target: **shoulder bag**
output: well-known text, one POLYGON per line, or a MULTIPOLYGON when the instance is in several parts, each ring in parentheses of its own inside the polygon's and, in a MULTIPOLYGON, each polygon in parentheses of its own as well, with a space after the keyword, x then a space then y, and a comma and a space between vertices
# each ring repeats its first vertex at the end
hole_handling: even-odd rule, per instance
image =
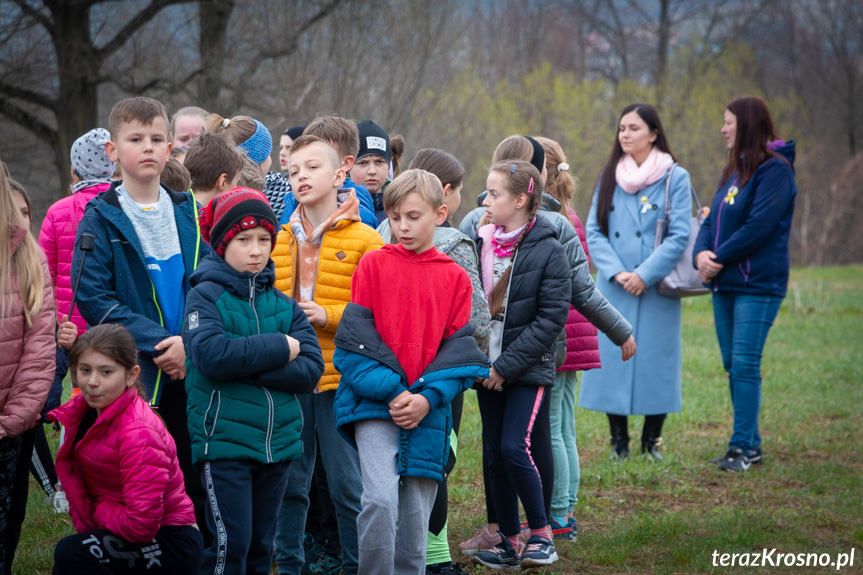
MULTIPOLYGON (((671 298, 679 298, 703 295, 710 293, 710 288, 704 285, 698 275, 698 271, 692 266, 692 257, 693 247, 705 216, 702 211, 700 202, 693 188, 689 187, 696 209, 696 216, 691 216, 691 229, 687 246, 683 254, 669 274, 658 285, 658 294, 671 298)), ((664 217, 657 221, 654 249, 658 248, 667 235, 668 231, 668 221, 670 210, 670 184, 672 172, 676 164, 673 164, 666 179, 664 217)))

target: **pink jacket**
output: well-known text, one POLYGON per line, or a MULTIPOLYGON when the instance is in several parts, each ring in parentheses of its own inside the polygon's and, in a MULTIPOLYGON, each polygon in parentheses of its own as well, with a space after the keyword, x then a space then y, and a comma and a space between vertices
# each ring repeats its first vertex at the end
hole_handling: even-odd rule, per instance
POLYGON ((73 524, 78 532, 102 528, 135 543, 150 542, 162 526, 193 525, 195 521, 193 506, 184 489, 183 476, 178 463, 175 443, 159 417, 138 394, 134 387, 127 390, 101 413, 82 439, 76 443, 79 426, 89 408, 82 393, 49 414, 49 419, 58 421, 66 427, 66 439, 57 454, 56 463, 57 474, 67 494, 73 524))
MULTIPOLYGON (((557 371, 573 371, 600 368, 601 364, 598 344, 597 329, 583 316, 571 306, 565 329, 567 338, 566 357, 563 364, 557 371)), ((575 228, 579 239, 589 259, 589 255, 585 232, 582 224, 573 209, 567 206, 567 210, 569 218, 575 228)))
MULTIPOLYGON (((73 253, 78 225, 83 216, 86 205, 93 198, 110 187, 108 182, 80 190, 72 195, 63 198, 53 204, 48 211, 42 225, 39 238, 39 243, 46 255, 56 296, 58 321, 64 315, 68 314, 72 302, 71 267, 73 253)), ((87 324, 76 308, 71 320, 78 326, 79 336, 87 330, 87 324)))
MULTIPOLYGON (((56 345, 55 334, 54 301, 49 273, 43 257, 42 262, 44 281, 41 310, 32 318, 32 325, 26 325, 17 279, 12 275, 8 293, 0 294, 7 302, 6 317, 0 320, 0 426, 7 436, 14 437, 33 427, 45 402, 54 377, 56 345)), ((19 247, 29 230, 13 225, 7 233, 13 255, 19 247)), ((9 266, 11 262, 0 262, 1 266, 9 266)))

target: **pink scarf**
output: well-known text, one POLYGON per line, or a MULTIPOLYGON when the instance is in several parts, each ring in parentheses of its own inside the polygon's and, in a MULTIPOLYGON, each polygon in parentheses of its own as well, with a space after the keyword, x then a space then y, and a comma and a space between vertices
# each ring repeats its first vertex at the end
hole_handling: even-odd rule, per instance
POLYGON ((640 190, 662 179, 671 167, 674 161, 670 154, 660 151, 654 146, 645 161, 639 167, 631 154, 626 154, 620 159, 616 168, 615 176, 617 184, 627 193, 634 194, 640 190))

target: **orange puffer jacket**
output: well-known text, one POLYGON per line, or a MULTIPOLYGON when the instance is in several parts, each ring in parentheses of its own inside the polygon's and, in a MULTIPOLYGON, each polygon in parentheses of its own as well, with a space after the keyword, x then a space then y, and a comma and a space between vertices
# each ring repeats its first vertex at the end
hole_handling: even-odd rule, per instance
MULTIPOLYGON (((325 362, 325 371, 318 385, 318 391, 336 390, 341 376, 332 364, 335 347, 333 340, 346 305, 351 301, 351 278, 363 254, 382 248, 383 241, 379 234, 369 226, 353 220, 345 219, 336 222, 333 227, 323 234, 317 267, 313 300, 326 311, 327 321, 325 326, 314 325, 325 362)), ((295 264, 298 252, 298 244, 289 224, 284 224, 278 235, 277 243, 271 255, 276 267, 275 287, 293 298, 297 271, 295 264)))
MULTIPOLYGON (((5 436, 14 437, 33 427, 45 402, 54 377, 56 348, 55 331, 55 309, 51 278, 44 255, 39 249, 44 279, 41 309, 31 319, 30 326, 25 320, 17 279, 13 272, 7 293, 0 293, 0 297, 6 299, 6 310, 5 317, 0 318, 0 417, 0 428, 5 436)), ((13 255, 29 232, 24 228, 13 224, 7 233, 13 255)), ((0 262, 1 266, 10 266, 11 262, 0 262)))

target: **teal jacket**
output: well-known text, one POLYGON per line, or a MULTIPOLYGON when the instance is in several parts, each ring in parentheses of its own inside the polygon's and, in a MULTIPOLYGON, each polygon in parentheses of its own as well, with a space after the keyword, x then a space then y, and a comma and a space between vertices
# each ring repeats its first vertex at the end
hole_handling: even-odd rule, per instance
POLYGON ((258 274, 237 272, 214 252, 204 258, 191 278, 192 289, 187 296, 182 334, 187 354, 186 379, 188 426, 192 442, 192 458, 195 465, 214 460, 245 460, 268 463, 300 459, 302 452, 301 438, 302 416, 295 394, 313 392, 325 368, 316 334, 296 302, 272 287, 275 277, 273 260, 258 274), (290 350, 286 334, 300 341, 300 354, 289 362, 290 350))
POLYGON ((471 386, 477 377, 487 378, 489 374, 488 358, 481 352, 472 336, 473 326, 468 324, 441 342, 438 354, 416 382, 409 386, 405 374, 394 353, 383 341, 374 324, 374 316, 368 308, 349 302, 342 317, 335 339, 334 363, 342 376, 334 401, 334 415, 340 433, 354 445, 354 424, 358 421, 373 419, 390 419, 388 402, 405 390, 421 394, 429 401, 431 409, 415 429, 399 429, 399 451, 397 472, 402 476, 429 478, 439 482, 444 479, 444 470, 450 451, 449 439, 452 426, 451 402, 454 397, 471 386))

